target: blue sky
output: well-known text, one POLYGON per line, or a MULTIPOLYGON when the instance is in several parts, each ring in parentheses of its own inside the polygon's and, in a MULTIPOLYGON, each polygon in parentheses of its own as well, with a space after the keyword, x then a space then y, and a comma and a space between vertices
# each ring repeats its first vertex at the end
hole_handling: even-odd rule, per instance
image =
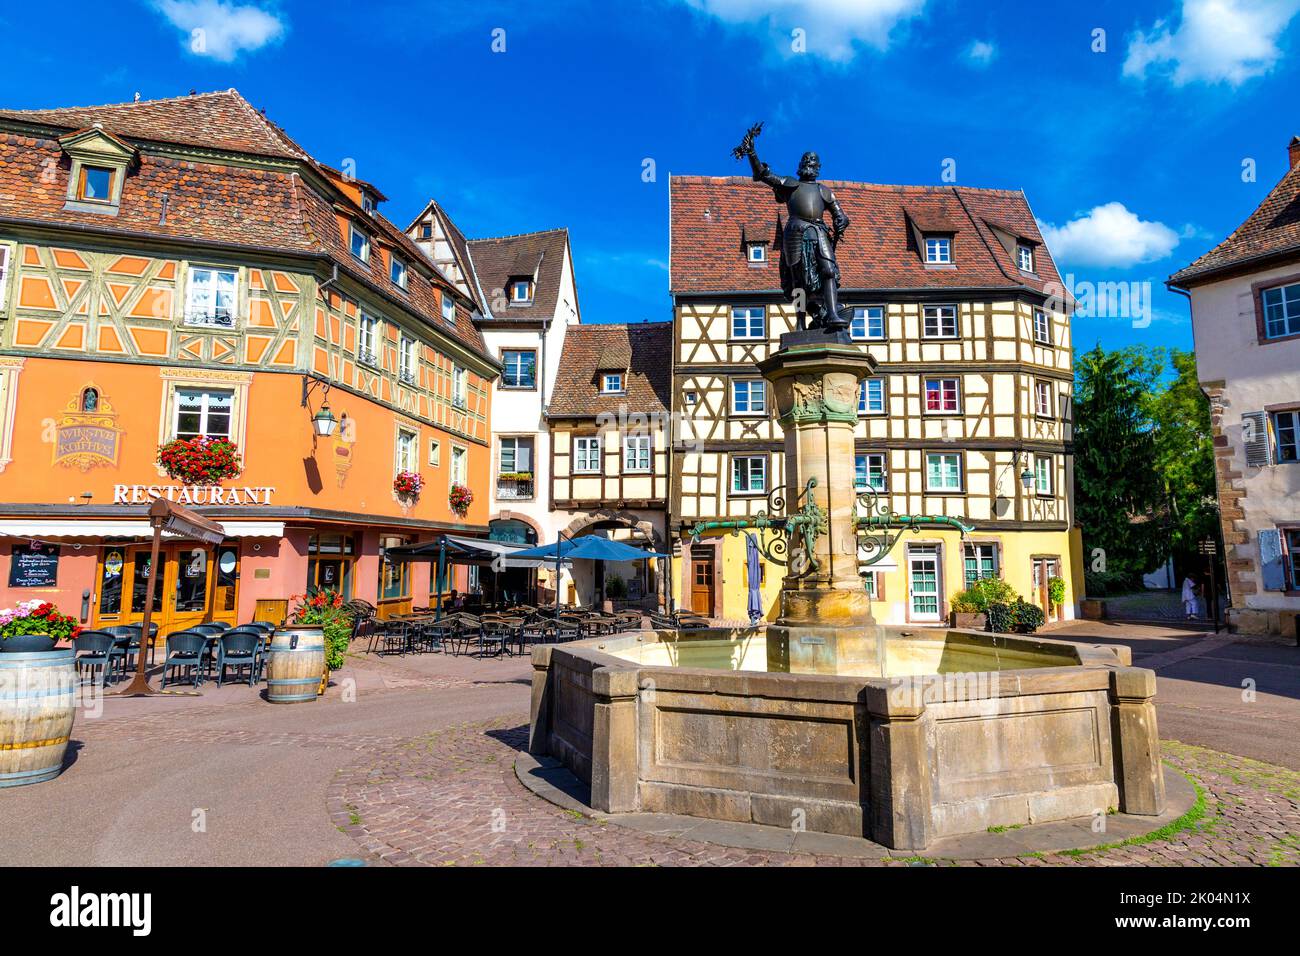
POLYGON ((743 171, 728 153, 750 123, 764 119, 761 154, 777 168, 792 170, 803 149, 819 150, 827 178, 915 184, 940 183, 948 160, 960 185, 1024 189, 1062 269, 1081 283, 1150 283, 1151 323, 1133 315, 1077 317, 1075 343, 1192 345, 1186 302, 1163 289, 1163 279, 1239 225, 1286 170, 1286 141, 1300 130, 1294 102, 1300 0, 1146 0, 1018 5, 934 0, 645 0, 641 2, 451 3, 137 0, 110 5, 63 0, 54 30, 48 7, 0 10, 0 104, 13 109, 92 104, 236 87, 320 159, 335 166, 354 159, 357 173, 390 196, 384 212, 403 226, 431 195, 440 199, 471 237, 565 226, 571 230, 585 321, 667 320, 667 186, 669 173, 729 174, 743 171))

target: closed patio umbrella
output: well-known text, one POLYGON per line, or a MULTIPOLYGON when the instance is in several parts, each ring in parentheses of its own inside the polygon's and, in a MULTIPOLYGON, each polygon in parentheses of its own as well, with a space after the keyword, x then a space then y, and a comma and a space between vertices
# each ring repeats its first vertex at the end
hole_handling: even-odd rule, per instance
POLYGON ((762 616, 761 583, 761 562, 759 548, 754 535, 746 533, 747 545, 748 612, 751 626, 756 625, 762 616))

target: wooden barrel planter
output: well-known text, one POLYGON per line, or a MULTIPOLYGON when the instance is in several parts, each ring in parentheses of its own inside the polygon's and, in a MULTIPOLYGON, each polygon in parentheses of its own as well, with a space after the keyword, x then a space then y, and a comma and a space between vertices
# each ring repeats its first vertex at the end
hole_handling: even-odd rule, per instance
POLYGON ((77 679, 73 649, 36 652, 0 652, 0 788, 28 785, 52 779, 61 773, 75 715, 77 679))
POLYGON ((267 668, 267 700, 273 703, 292 703, 315 700, 325 663, 324 631, 322 627, 309 625, 290 625, 276 630, 272 637, 267 668))

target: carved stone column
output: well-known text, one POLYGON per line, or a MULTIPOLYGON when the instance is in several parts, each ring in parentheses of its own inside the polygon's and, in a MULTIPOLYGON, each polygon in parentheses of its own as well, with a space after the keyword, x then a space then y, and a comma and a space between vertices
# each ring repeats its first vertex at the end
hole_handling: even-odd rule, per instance
POLYGON ((796 534, 791 543, 791 568, 783 583, 780 624, 816 624, 841 627, 871 622, 870 604, 858 574, 856 533, 854 523, 856 509, 854 432, 858 421, 858 397, 860 381, 875 372, 875 360, 839 337, 824 342, 783 348, 758 365, 771 386, 785 442, 786 515, 796 514, 802 503, 802 495, 810 477, 817 481, 810 494, 827 519, 824 532, 816 536, 811 553, 805 553, 802 538, 796 534), (800 574, 807 561, 813 568, 800 574))

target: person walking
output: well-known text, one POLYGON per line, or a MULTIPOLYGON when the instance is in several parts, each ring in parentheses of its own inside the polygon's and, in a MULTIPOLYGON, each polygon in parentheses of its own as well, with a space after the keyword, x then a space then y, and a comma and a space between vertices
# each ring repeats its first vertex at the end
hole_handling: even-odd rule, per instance
POLYGON ((1197 617, 1198 603, 1197 593, 1198 585, 1190 574, 1186 574, 1182 583, 1181 598, 1187 621, 1197 617))

